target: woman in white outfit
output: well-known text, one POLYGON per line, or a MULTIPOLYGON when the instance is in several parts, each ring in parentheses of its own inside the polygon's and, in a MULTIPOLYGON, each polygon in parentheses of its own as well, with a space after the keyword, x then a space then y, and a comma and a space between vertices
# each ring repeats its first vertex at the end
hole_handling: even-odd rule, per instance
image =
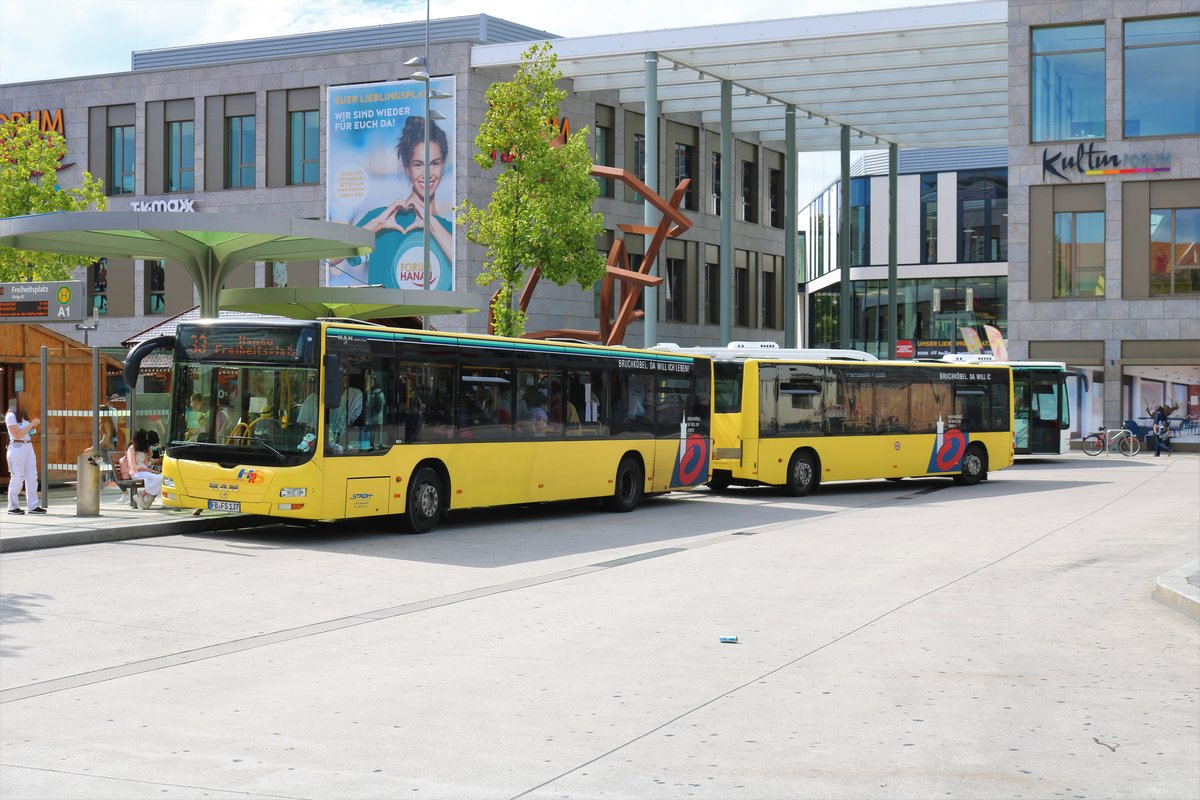
POLYGON ((154 500, 161 492, 162 480, 161 473, 154 469, 154 458, 151 452, 152 442, 149 433, 144 429, 140 429, 134 434, 134 439, 127 452, 126 457, 132 469, 132 478, 142 480, 144 484, 143 488, 138 491, 138 504, 141 509, 146 509, 150 508, 154 500))
POLYGON ((40 421, 36 416, 33 420, 26 420, 14 397, 10 402, 5 418, 8 435, 7 460, 10 476, 8 491, 8 513, 16 515, 24 514, 19 505, 19 496, 23 487, 25 491, 28 512, 32 514, 43 514, 47 511, 39 505, 37 463, 31 437, 40 421))

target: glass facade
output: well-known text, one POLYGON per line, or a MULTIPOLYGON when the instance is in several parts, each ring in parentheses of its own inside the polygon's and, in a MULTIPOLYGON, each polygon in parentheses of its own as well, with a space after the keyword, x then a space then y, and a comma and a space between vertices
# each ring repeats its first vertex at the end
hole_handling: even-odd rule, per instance
POLYGON ((958 227, 960 232, 958 258, 959 262, 991 262, 1007 260, 1007 168, 959 171, 957 175, 958 191, 958 227))
POLYGON ((1032 54, 1031 141, 1036 142, 1097 138, 1105 137, 1105 82, 1104 23, 1033 29, 1031 33, 1032 54))
MULTIPOLYGON (((596 125, 594 134, 595 150, 594 157, 596 165, 612 166, 612 128, 596 125)), ((600 188, 600 195, 606 197, 613 197, 613 180, 598 176, 597 181, 600 188)))
POLYGON ((166 122, 166 152, 167 156, 166 173, 166 192, 188 192, 194 189, 194 161, 195 157, 194 136, 194 122, 190 120, 166 122))
POLYGON ((1151 234, 1150 278, 1151 294, 1156 296, 1171 295, 1190 295, 1200 293, 1200 208, 1153 209, 1150 216, 1151 234))
POLYGON ((253 188, 255 184, 256 145, 255 140, 255 115, 232 117, 226 119, 226 188, 253 188))
POLYGON ((1103 297, 1105 292, 1104 270, 1105 266, 1104 212, 1060 212, 1054 214, 1054 297, 1059 298, 1075 298, 1091 296, 1103 297))
POLYGON ((312 110, 289 112, 289 140, 288 144, 289 162, 288 182, 290 185, 315 184, 319 183, 319 142, 318 111, 312 110))
POLYGON ((696 200, 697 194, 695 176, 695 149, 691 144, 678 143, 674 144, 674 159, 675 181, 669 192, 665 192, 668 196, 682 179, 692 179, 685 193, 683 200, 683 208, 693 211, 697 210, 696 200))
MULTIPOLYGON (((953 352, 969 352, 976 342, 987 342, 985 326, 994 327, 1007 337, 1007 278, 1000 276, 898 280, 897 285, 897 335, 899 340, 912 342, 916 357, 934 357, 953 352)), ((886 280, 854 281, 851 290, 851 347, 867 351, 881 357, 888 357, 888 296, 886 280)), ((809 347, 839 347, 839 287, 835 285, 809 296, 809 347)))
POLYGON ((870 265, 870 232, 869 217, 870 195, 870 178, 863 177, 850 179, 850 266, 870 265))
POLYGON ((646 142, 644 133, 633 133, 633 151, 632 155, 633 163, 633 171, 637 178, 644 182, 646 177, 646 142))
POLYGON ((1200 15, 1194 16, 1127 21, 1124 28, 1124 132, 1126 137, 1200 134, 1200 93, 1195 89, 1200 78, 1200 15))
POLYGON ((921 222, 920 243, 920 263, 925 264, 937 263, 938 259, 937 237, 938 233, 938 173, 923 173, 920 177, 920 218, 921 222))
POLYGON ((749 161, 741 161, 741 197, 742 211, 741 220, 755 224, 758 220, 757 208, 758 204, 758 192, 757 163, 749 161))

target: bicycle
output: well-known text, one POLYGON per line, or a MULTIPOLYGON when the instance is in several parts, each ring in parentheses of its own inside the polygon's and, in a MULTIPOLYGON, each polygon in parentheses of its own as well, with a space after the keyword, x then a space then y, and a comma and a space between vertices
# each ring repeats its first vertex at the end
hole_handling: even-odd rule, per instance
POLYGON ((1095 456, 1114 447, 1127 457, 1131 457, 1138 454, 1141 448, 1140 442, 1133 432, 1125 428, 1107 429, 1102 428, 1097 432, 1084 438, 1082 444, 1083 451, 1090 456, 1095 456))

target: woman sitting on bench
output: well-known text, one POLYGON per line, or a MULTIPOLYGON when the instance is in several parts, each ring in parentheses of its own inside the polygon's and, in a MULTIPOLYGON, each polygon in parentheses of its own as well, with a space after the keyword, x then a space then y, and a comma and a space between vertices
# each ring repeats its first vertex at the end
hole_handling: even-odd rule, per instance
POLYGON ((158 437, 140 428, 134 435, 133 442, 128 449, 125 457, 129 466, 131 478, 143 480, 144 486, 138 492, 137 498, 138 506, 144 510, 150 508, 155 498, 161 493, 162 475, 156 468, 157 459, 152 453, 152 448, 158 437))

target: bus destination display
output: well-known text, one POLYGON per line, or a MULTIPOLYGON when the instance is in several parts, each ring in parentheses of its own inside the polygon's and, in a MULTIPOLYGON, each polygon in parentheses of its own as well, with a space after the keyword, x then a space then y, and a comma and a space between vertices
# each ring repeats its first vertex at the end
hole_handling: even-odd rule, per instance
POLYGON ((227 330, 188 326, 180 328, 178 342, 184 360, 199 361, 262 362, 295 364, 310 359, 312 351, 313 332, 305 328, 259 328, 227 330))

